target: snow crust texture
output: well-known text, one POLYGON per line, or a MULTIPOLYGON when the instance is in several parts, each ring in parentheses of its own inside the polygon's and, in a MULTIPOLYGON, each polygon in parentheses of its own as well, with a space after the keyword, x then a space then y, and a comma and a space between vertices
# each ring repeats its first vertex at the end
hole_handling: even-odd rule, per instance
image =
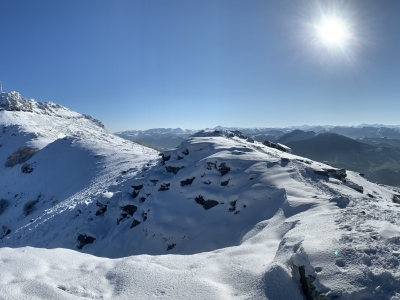
POLYGON ((108 133, 95 122, 68 110, 59 116, 38 114, 25 110, 4 110, 0 112, 2 128, 0 139, 1 178, 0 203, 0 299, 74 299, 79 297, 93 299, 308 299, 400 299, 400 190, 390 187, 373 184, 354 172, 334 168, 252 140, 237 132, 222 130, 203 130, 186 139, 178 148, 159 153, 108 133), (8 168, 4 164, 8 157, 23 145, 40 150, 24 162, 8 168))

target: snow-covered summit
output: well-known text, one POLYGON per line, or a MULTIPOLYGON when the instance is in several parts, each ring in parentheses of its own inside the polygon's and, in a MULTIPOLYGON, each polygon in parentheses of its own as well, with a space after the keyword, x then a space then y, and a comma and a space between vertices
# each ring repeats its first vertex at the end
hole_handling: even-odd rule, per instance
POLYGON ((0 110, 13 111, 18 111, 34 113, 40 115, 55 116, 55 117, 71 119, 76 118, 85 118, 91 121, 96 124, 102 128, 104 128, 104 126, 100 121, 95 119, 90 116, 74 112, 63 106, 52 102, 38 102, 33 99, 24 98, 19 93, 15 91, 5 92, 0 93, 0 110))

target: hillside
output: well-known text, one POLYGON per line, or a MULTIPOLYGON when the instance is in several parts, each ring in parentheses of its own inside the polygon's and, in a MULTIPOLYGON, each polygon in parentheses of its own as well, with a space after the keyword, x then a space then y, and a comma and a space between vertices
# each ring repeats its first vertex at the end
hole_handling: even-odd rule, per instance
MULTIPOLYGON (((110 172, 109 181, 101 181, 77 193, 55 206, 30 215, 31 221, 24 223, 13 222, 12 232, 2 239, 3 247, 26 247, 13 250, 8 248, 0 249, 1 254, 6 260, 3 282, 7 282, 6 295, 26 293, 19 284, 11 284, 15 275, 27 282, 30 293, 38 298, 42 297, 44 288, 48 297, 69 299, 70 295, 94 298, 131 299, 133 290, 138 298, 161 297, 175 299, 219 299, 223 298, 252 299, 303 299, 304 294, 308 299, 374 299, 377 294, 382 299, 389 299, 400 293, 398 241, 400 237, 400 205, 394 202, 400 201, 399 191, 393 188, 375 185, 355 173, 338 169, 257 143, 238 133, 211 130, 200 132, 189 138, 176 149, 163 152, 162 157, 140 170, 133 170, 134 176, 128 177, 129 172, 110 172), (109 258, 121 257, 113 260, 77 253, 76 250, 109 258), (25 246, 68 249, 42 250, 25 246), (29 275, 35 267, 41 271, 36 275, 29 275), (180 254, 176 255, 149 256, 147 255, 180 254), (32 259, 36 260, 34 264, 27 263, 32 259)), ((12 209, 21 212, 23 205, 16 201, 12 209)))
POLYGON ((295 131, 280 137, 277 142, 285 144, 292 148, 295 154, 307 157, 319 161, 327 161, 333 166, 347 169, 362 173, 371 181, 394 186, 400 186, 400 148, 392 147, 388 145, 369 145, 335 133, 321 133, 317 134, 309 132, 306 139, 302 139, 308 133, 301 131, 295 131))
MULTIPOLYGON (((42 103, 18 97, 12 106, 4 104, 0 116, 2 129, 0 155, 0 178, 2 185, 0 192, 0 281, 1 297, 8 299, 74 299, 78 298, 105 299, 285 299, 395 299, 400 296, 399 253, 400 229, 400 190, 392 187, 376 185, 354 172, 337 168, 293 154, 288 147, 259 143, 237 131, 217 130, 203 130, 187 138, 176 148, 161 153, 109 134, 99 122, 52 103, 42 103)), ((351 139, 346 146, 356 148, 351 139)), ((305 134, 306 142, 315 139, 305 134)))

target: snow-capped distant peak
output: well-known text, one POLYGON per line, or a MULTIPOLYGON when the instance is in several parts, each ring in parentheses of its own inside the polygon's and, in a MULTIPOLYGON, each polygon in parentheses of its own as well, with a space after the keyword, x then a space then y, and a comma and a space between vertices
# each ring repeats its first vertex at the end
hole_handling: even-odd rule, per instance
POLYGON ((20 93, 15 91, 5 92, 0 93, 0 110, 10 111, 27 112, 51 116, 69 118, 77 118, 82 117, 87 119, 91 121, 104 129, 104 125, 99 121, 95 119, 90 116, 71 111, 71 110, 59 104, 51 102, 38 102, 33 99, 23 98, 20 93))

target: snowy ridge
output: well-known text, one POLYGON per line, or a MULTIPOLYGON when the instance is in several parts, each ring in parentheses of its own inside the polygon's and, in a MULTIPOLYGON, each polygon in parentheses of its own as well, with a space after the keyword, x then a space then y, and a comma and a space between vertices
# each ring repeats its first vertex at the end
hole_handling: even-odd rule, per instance
MULTIPOLYGON (((252 299, 302 299, 305 294, 311 299, 395 299, 400 293, 399 255, 400 233, 400 196, 396 189, 371 183, 356 173, 338 169, 257 143, 236 132, 221 130, 205 130, 189 138, 176 149, 163 152, 161 159, 146 162, 138 160, 128 169, 114 160, 115 155, 104 155, 103 166, 113 165, 113 169, 106 170, 86 187, 55 206, 34 212, 28 217, 32 220, 12 224, 11 231, 0 243, 5 246, 64 247, 106 257, 120 257, 135 254, 196 254, 187 256, 134 256, 111 261, 62 250, 48 252, 47 268, 56 264, 53 253, 61 253, 78 261, 71 266, 61 263, 70 274, 65 285, 58 282, 63 279, 54 271, 44 270, 44 276, 51 279, 47 285, 53 295, 71 295, 96 298, 129 299, 132 288, 141 299, 159 296, 175 299, 219 299, 223 298, 252 299), (84 272, 78 262, 95 271, 95 276, 84 272), (87 284, 73 280, 73 273, 85 279, 87 284), (122 282, 124 287, 116 289, 106 287, 118 285, 122 282), (95 278, 103 278, 100 284, 95 278)), ((5 249, 0 251, 12 261, 24 258, 23 254, 5 249)), ((37 249, 25 248, 29 255, 40 256, 37 249)), ((22 210, 18 205, 8 209, 22 210)))
POLYGON ((53 103, 42 104, 22 97, 16 93, 3 93, 0 114, 0 175, 0 250, 1 268, 0 284, 2 296, 15 299, 72 299, 79 297, 98 299, 132 299, 132 290, 138 300, 159 297, 174 299, 301 299, 398 299, 400 295, 400 190, 391 187, 372 184, 358 174, 294 155, 285 146, 277 149, 274 143, 259 143, 235 130, 204 130, 194 134, 174 149, 159 153, 108 133, 97 121, 53 103), (22 146, 38 148, 38 152, 25 161, 6 167, 4 162, 22 146))

